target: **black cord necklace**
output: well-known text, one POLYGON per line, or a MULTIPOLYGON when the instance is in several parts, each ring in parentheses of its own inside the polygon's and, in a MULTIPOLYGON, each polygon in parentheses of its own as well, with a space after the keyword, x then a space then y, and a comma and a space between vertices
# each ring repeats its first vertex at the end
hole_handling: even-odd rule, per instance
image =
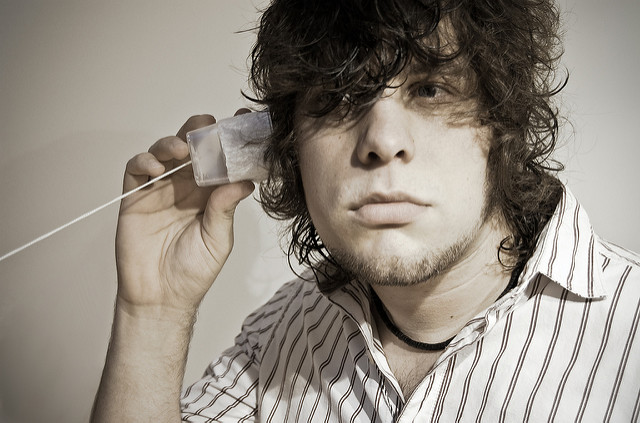
MULTIPOLYGON (((429 343, 417 341, 404 334, 391 320, 385 309, 381 300, 373 289, 371 289, 372 300, 379 316, 389 331, 400 340, 406 344, 414 348, 427 351, 437 351, 445 349, 455 337, 455 335, 447 340, 437 343, 429 343)), ((519 263, 512 272, 509 283, 497 299, 499 299, 516 286, 520 274, 524 266, 524 263, 519 263)))

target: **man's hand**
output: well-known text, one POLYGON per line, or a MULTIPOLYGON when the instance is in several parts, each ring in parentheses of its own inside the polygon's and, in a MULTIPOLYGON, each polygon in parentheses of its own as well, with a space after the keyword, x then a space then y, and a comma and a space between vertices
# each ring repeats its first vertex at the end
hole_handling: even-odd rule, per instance
MULTIPOLYGON (((233 244, 232 221, 237 203, 253 191, 252 182, 233 183, 213 188, 197 188, 190 166, 126 198, 121 205, 116 241, 118 276, 118 290, 112 335, 102 378, 92 413, 92 422, 175 422, 180 420, 179 399, 187 356, 189 342, 198 305, 220 271, 230 252, 233 244)), ((175 137, 164 138, 155 143, 147 153, 137 155, 128 162, 124 179, 124 191, 131 190, 188 159, 188 147, 184 140, 187 132, 216 122, 212 116, 197 116, 188 120, 175 137)))
MULTIPOLYGON (((117 264, 119 285, 118 294, 118 304, 125 307, 133 307, 139 312, 147 307, 176 309, 180 311, 194 311, 220 271, 231 250, 233 242, 233 215, 238 202, 249 195, 254 188, 251 182, 234 183, 213 188, 200 188, 195 183, 191 168, 188 167, 124 200, 121 206, 116 239, 117 264)), ((160 139, 145 153, 135 156, 128 162, 124 179, 124 190, 128 191, 188 160, 188 147, 185 141, 186 132, 215 123, 213 116, 203 115, 190 118, 175 136, 160 139)))

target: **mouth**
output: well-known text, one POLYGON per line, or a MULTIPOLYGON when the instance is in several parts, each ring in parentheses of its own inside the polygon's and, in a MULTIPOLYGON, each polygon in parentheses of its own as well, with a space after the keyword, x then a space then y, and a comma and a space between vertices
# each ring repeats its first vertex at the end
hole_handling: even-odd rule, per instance
POLYGON ((355 203, 350 209, 356 219, 363 225, 372 227, 391 226, 400 226, 409 224, 413 222, 423 213, 427 210, 429 205, 414 197, 404 193, 392 193, 388 194, 374 193, 355 203))

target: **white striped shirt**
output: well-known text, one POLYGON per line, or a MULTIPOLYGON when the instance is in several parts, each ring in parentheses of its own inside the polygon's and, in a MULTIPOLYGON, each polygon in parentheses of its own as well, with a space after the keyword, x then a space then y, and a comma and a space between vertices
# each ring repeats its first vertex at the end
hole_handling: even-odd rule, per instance
POLYGON ((284 285, 269 302, 247 318, 235 345, 209 366, 203 379, 184 391, 182 402, 184 422, 230 421, 301 422, 531 422, 549 421, 572 422, 638 421, 640 413, 640 341, 636 337, 640 315, 640 257, 597 238, 584 211, 571 194, 566 192, 520 277, 519 285, 469 322, 454 339, 410 397, 405 399, 390 369, 372 321, 367 286, 355 282, 324 297, 313 282, 297 280, 284 285))

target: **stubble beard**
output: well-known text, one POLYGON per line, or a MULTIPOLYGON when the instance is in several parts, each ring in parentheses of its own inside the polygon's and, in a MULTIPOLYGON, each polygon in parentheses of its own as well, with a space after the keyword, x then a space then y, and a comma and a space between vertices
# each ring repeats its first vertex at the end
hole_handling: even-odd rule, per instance
POLYGON ((436 277, 449 269, 465 256, 479 229, 477 226, 474 230, 460 237, 453 243, 442 249, 434 251, 424 251, 408 257, 400 255, 391 255, 371 257, 363 257, 343 249, 329 249, 332 257, 350 279, 356 279, 373 285, 386 286, 414 286, 425 282, 436 277))
POLYGON ((458 236, 454 241, 438 249, 433 249, 425 246, 424 250, 410 256, 396 255, 381 255, 373 257, 364 257, 346 249, 327 247, 331 256, 350 280, 354 279, 374 285, 385 286, 414 286, 428 281, 445 272, 461 260, 468 254, 482 227, 495 216, 489 203, 486 193, 481 212, 474 224, 458 236))

